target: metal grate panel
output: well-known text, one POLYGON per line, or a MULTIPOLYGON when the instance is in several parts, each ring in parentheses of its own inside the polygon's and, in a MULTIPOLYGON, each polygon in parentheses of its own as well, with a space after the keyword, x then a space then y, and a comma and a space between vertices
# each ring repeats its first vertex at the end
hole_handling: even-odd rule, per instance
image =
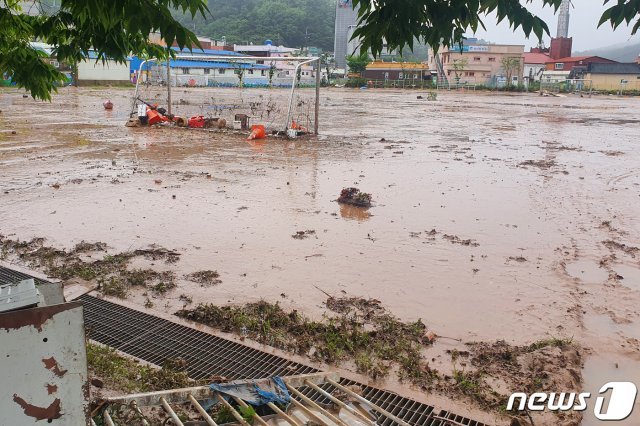
MULTIPOLYGON (((254 379, 276 376, 293 376, 320 372, 317 369, 216 336, 148 314, 88 295, 84 295, 76 300, 83 301, 86 329, 89 338, 156 365, 162 365, 167 359, 182 358, 188 362, 188 375, 194 379, 206 379, 214 376, 223 376, 231 380, 254 379)), ((360 386, 363 397, 413 426, 448 426, 447 419, 466 426, 487 426, 481 423, 444 411, 435 414, 434 407, 401 396, 395 393, 371 387, 344 378, 339 381, 342 386, 360 386)), ((33 277, 0 267, 0 284, 33 277)), ((301 392, 322 406, 331 402, 312 388, 299 388, 301 392)), ((329 384, 324 384, 321 389, 331 393, 336 389, 329 384)), ((381 426, 394 426, 395 422, 385 418, 381 426)))

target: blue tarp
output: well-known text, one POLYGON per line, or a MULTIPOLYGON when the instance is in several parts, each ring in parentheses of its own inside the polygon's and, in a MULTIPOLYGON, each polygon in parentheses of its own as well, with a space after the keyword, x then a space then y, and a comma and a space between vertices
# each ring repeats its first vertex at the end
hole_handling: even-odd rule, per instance
POLYGON ((270 402, 285 404, 290 402, 291 398, 282 377, 274 377, 270 379, 260 380, 249 383, 236 384, 232 383, 216 384, 210 384, 212 391, 221 393, 222 395, 236 397, 254 406, 260 406, 265 405, 270 402))

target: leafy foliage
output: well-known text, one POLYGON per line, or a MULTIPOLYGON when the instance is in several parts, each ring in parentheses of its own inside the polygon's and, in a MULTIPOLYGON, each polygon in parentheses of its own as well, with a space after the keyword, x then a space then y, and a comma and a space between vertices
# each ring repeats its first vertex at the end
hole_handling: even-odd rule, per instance
POLYGON ((171 16, 171 8, 193 16, 209 12, 205 0, 62 0, 58 10, 46 9, 47 1, 37 1, 45 5, 37 9, 51 12, 32 17, 23 11, 18 0, 5 0, 0 8, 0 74, 7 75, 20 87, 28 90, 34 98, 49 100, 51 92, 55 90, 56 85, 64 81, 64 76, 52 66, 42 60, 44 54, 31 47, 29 41, 38 40, 54 46, 53 57, 59 62, 75 64, 89 57, 89 51, 94 49, 99 61, 114 60, 122 64, 131 53, 152 57, 165 57, 169 54, 166 48, 149 42, 149 33, 159 32, 166 45, 171 45, 175 42, 182 47, 197 44, 197 37, 171 16))
MULTIPOLYGON (((353 0, 354 7, 359 7, 359 27, 353 35, 362 39, 361 51, 371 50, 374 55, 380 55, 386 42, 391 50, 413 47, 416 40, 431 46, 436 51, 442 45, 447 47, 464 42, 464 33, 469 30, 475 31, 479 28, 485 29, 482 17, 492 14, 496 15, 499 22, 507 20, 513 30, 521 29, 527 37, 534 35, 540 40, 545 33, 549 35, 549 28, 543 20, 529 11, 526 6, 534 0, 353 0)), ((640 27, 638 16, 640 9, 640 3, 636 0, 604 0, 604 4, 617 3, 603 13, 599 26, 608 21, 614 29, 623 23, 629 24, 636 20, 632 31, 634 35, 640 27)), ((557 11, 563 0, 539 0, 542 4, 557 11)))
POLYGON ((369 56, 366 52, 359 55, 351 55, 346 58, 348 67, 350 72, 355 73, 362 74, 366 69, 367 65, 371 62, 371 58, 369 56))
POLYGON ((178 13, 174 14, 179 21, 199 34, 218 39, 225 37, 229 44, 243 44, 248 43, 261 44, 268 38, 276 44, 282 44, 292 47, 316 46, 326 50, 333 50, 335 0, 219 0, 209 0, 210 16, 204 17, 200 16, 192 17, 178 13))
POLYGON ((511 86, 513 84, 512 77, 514 73, 519 71, 521 67, 521 61, 519 57, 508 57, 504 56, 501 61, 501 64, 505 74, 507 86, 511 86))

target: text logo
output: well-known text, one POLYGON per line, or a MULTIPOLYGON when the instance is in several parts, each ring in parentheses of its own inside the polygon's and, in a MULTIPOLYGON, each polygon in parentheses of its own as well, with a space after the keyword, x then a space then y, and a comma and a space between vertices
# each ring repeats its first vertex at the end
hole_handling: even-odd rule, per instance
MULTIPOLYGON (((551 411, 583 411, 587 409, 591 397, 591 393, 550 393, 539 392, 529 395, 522 393, 515 393, 510 396, 507 406, 507 411, 517 410, 522 411, 526 409, 533 411, 542 411, 547 409, 551 411)), ((635 384, 630 382, 608 382, 599 389, 599 395, 603 395, 611 391, 607 404, 607 396, 598 396, 595 401, 595 405, 593 409, 594 415, 597 419, 607 421, 616 421, 623 420, 630 416, 633 410, 637 394, 637 388, 635 384)))

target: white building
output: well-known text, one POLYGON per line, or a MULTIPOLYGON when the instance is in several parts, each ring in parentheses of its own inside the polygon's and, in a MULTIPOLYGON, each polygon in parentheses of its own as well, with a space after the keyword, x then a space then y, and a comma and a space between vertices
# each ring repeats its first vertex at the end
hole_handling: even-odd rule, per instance
POLYGON ((130 67, 130 58, 123 63, 118 63, 112 60, 107 60, 103 62, 102 60, 96 60, 97 56, 94 52, 90 52, 89 58, 78 63, 77 70, 78 85, 96 85, 125 84, 131 82, 130 67))

